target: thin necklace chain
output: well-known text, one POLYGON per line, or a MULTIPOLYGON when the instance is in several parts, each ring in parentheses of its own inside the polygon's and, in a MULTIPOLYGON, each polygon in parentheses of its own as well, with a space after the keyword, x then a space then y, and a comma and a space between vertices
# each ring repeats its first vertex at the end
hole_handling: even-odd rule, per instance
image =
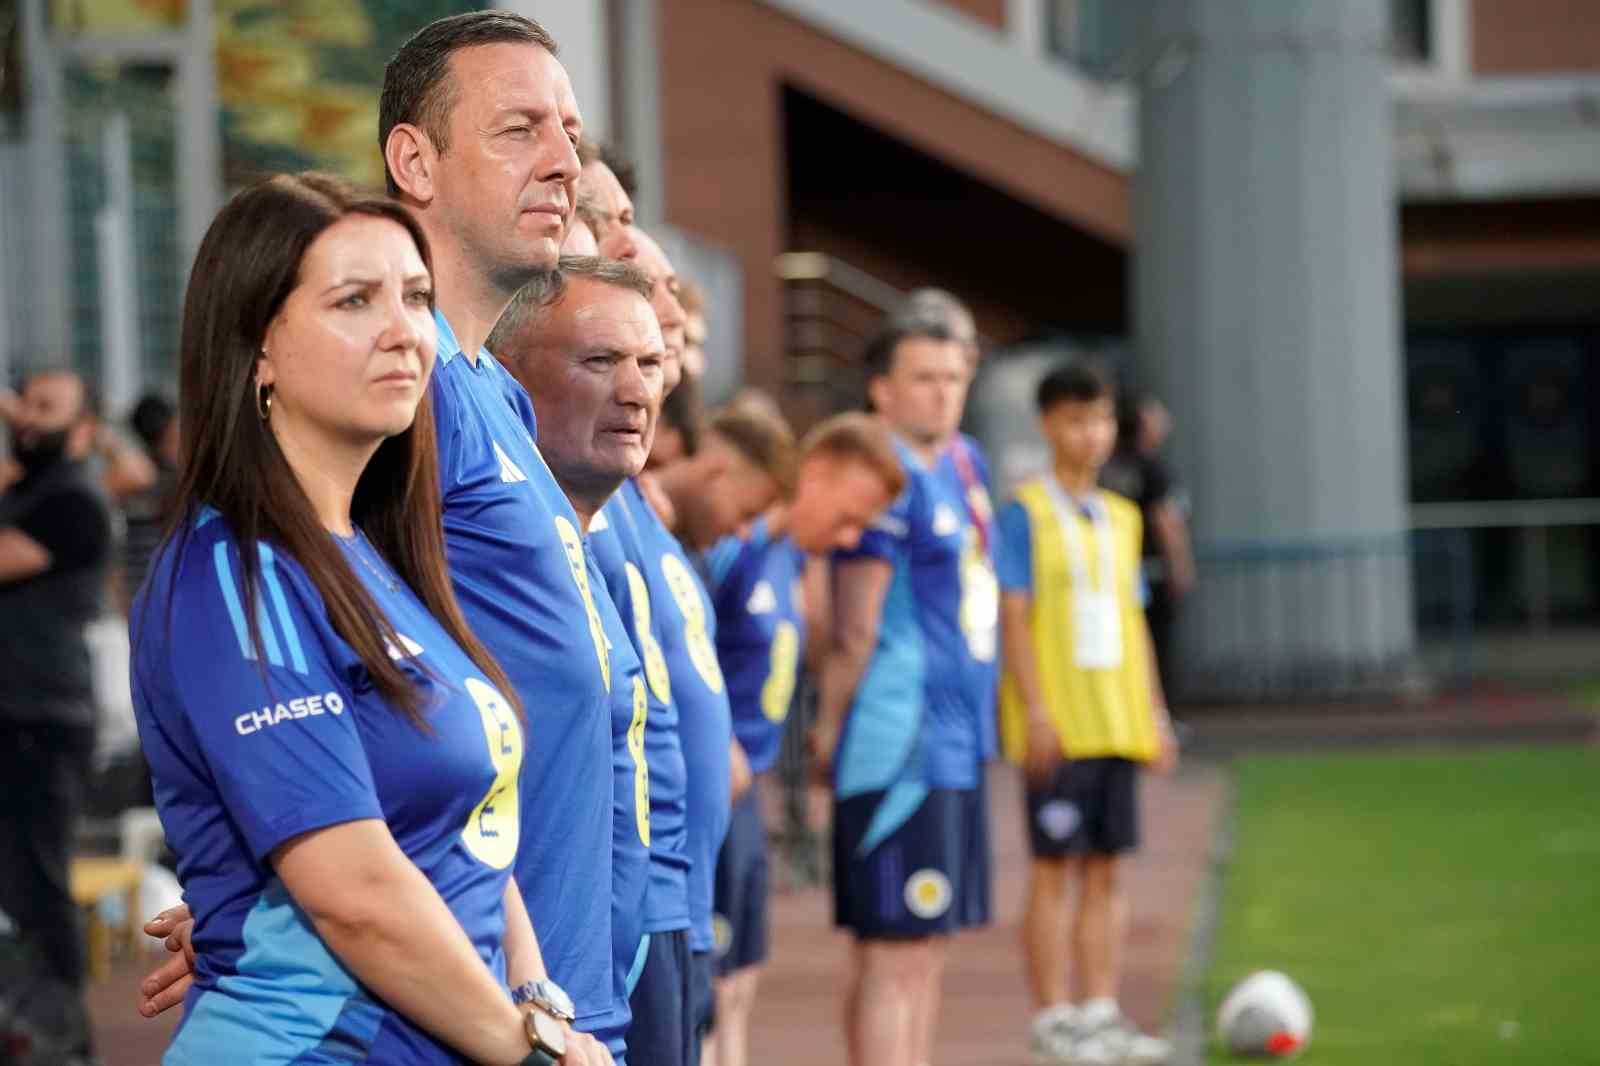
POLYGON ((367 557, 368 551, 376 551, 369 546, 364 552, 363 547, 367 540, 358 527, 351 541, 353 553, 367 569, 371 573, 391 592, 398 591, 398 583, 396 579, 385 573, 367 557))

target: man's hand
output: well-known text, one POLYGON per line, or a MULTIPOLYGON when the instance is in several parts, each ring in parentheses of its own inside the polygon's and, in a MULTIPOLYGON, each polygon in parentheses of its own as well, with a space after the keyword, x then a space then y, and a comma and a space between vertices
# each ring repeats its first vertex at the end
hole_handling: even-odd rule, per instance
POLYGON ((8 388, 0 388, 0 421, 14 426, 20 418, 22 410, 22 401, 16 392, 8 388))
POLYGON ((736 738, 731 741, 730 750, 730 786, 731 802, 737 804, 749 790, 753 783, 753 775, 747 755, 739 742, 736 738))
POLYGON ((567 1051, 562 1061, 563 1066, 614 1066, 613 1060, 607 1047, 592 1035, 578 1032, 569 1028, 567 1035, 567 1051))
POLYGON ((1027 750, 1024 765, 1024 771, 1029 781, 1036 786, 1042 786, 1048 783, 1063 759, 1061 741, 1046 712, 1038 707, 1028 712, 1027 750))
POLYGON ((165 940, 165 946, 173 956, 145 977, 139 988, 143 997, 138 1006, 138 1011, 144 1018, 152 1018, 182 1002, 193 981, 194 950, 192 943, 193 920, 188 905, 181 904, 163 911, 145 924, 144 930, 147 935, 165 940))
POLYGON ((1158 728, 1158 748, 1156 756, 1150 764, 1153 771, 1160 774, 1169 774, 1175 770, 1179 762, 1179 745, 1170 721, 1164 721, 1158 728))

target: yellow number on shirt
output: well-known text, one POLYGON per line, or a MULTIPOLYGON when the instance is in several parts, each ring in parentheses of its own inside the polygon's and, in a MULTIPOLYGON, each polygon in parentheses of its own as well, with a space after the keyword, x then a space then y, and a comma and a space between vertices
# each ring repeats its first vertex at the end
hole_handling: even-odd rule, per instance
POLYGON ((488 792, 474 809, 462 834, 462 841, 473 856, 493 869, 506 869, 513 862, 518 844, 519 826, 518 778, 523 754, 523 734, 514 712, 496 689, 478 678, 467 678, 464 686, 478 708, 484 728, 491 762, 497 774, 488 792))
POLYGON ((580 537, 575 527, 563 516, 558 516, 553 520, 567 557, 572 578, 581 595, 605 688, 610 692, 610 662, 608 644, 592 596, 587 567, 580 537))
POLYGON ((996 659, 998 638, 999 591, 997 578, 975 528, 969 526, 960 564, 961 601, 960 610, 960 624, 972 657, 982 662, 990 662, 996 659))
POLYGON ((633 701, 633 717, 627 733, 627 746, 634 763, 634 784, 637 828, 640 840, 647 847, 650 842, 650 822, 649 781, 644 739, 648 704, 644 680, 638 676, 634 678, 633 701))
POLYGON ((765 716, 773 723, 782 723, 788 715, 796 683, 799 654, 799 640, 797 628, 793 622, 785 620, 778 623, 771 646, 769 674, 762 688, 761 707, 765 716))
POLYGON ((709 636, 705 607, 694 577, 680 558, 669 552, 662 555, 660 565, 664 578, 684 620, 684 637, 691 661, 702 680, 712 692, 719 693, 723 690, 723 680, 716 654, 709 636))
POLYGON ((671 701, 671 690, 669 674, 661 647, 651 631, 651 604, 647 586, 644 577, 631 561, 624 565, 633 607, 635 633, 639 645, 643 650, 644 669, 651 690, 660 702, 667 703, 671 701))

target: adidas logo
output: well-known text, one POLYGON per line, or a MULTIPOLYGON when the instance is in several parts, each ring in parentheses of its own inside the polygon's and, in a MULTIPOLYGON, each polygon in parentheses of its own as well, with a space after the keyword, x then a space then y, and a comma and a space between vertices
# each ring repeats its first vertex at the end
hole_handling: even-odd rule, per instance
POLYGON ((396 647, 393 643, 385 640, 386 650, 391 660, 397 661, 403 658, 414 658, 423 654, 424 650, 421 645, 405 635, 397 632, 396 634, 405 650, 396 647))
POLYGON ((527 481, 527 477, 512 461, 497 442, 493 442, 493 450, 499 462, 500 470, 500 478, 503 483, 519 483, 527 481))
POLYGON ((755 587, 747 601, 746 606, 747 611, 753 615, 767 614, 775 612, 778 608, 778 604, 774 589, 768 581, 762 579, 755 587))
POLYGON ((953 510, 946 504, 940 504, 935 511, 932 524, 932 529, 936 536, 948 536, 960 532, 961 526, 960 520, 953 510))

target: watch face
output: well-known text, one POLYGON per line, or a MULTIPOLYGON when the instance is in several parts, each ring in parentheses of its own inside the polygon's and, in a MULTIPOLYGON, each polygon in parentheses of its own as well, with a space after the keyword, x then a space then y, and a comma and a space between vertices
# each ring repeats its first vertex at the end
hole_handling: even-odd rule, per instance
POLYGON ((537 983, 536 995, 543 999, 552 1012, 565 1020, 570 1021, 575 1018, 575 1007, 568 994, 554 981, 546 979, 537 983))
POLYGON ((559 1060, 566 1055, 565 1036, 565 1029, 562 1023, 543 1011, 536 1008, 526 1013, 525 1020, 530 1040, 538 1049, 546 1051, 559 1060))

